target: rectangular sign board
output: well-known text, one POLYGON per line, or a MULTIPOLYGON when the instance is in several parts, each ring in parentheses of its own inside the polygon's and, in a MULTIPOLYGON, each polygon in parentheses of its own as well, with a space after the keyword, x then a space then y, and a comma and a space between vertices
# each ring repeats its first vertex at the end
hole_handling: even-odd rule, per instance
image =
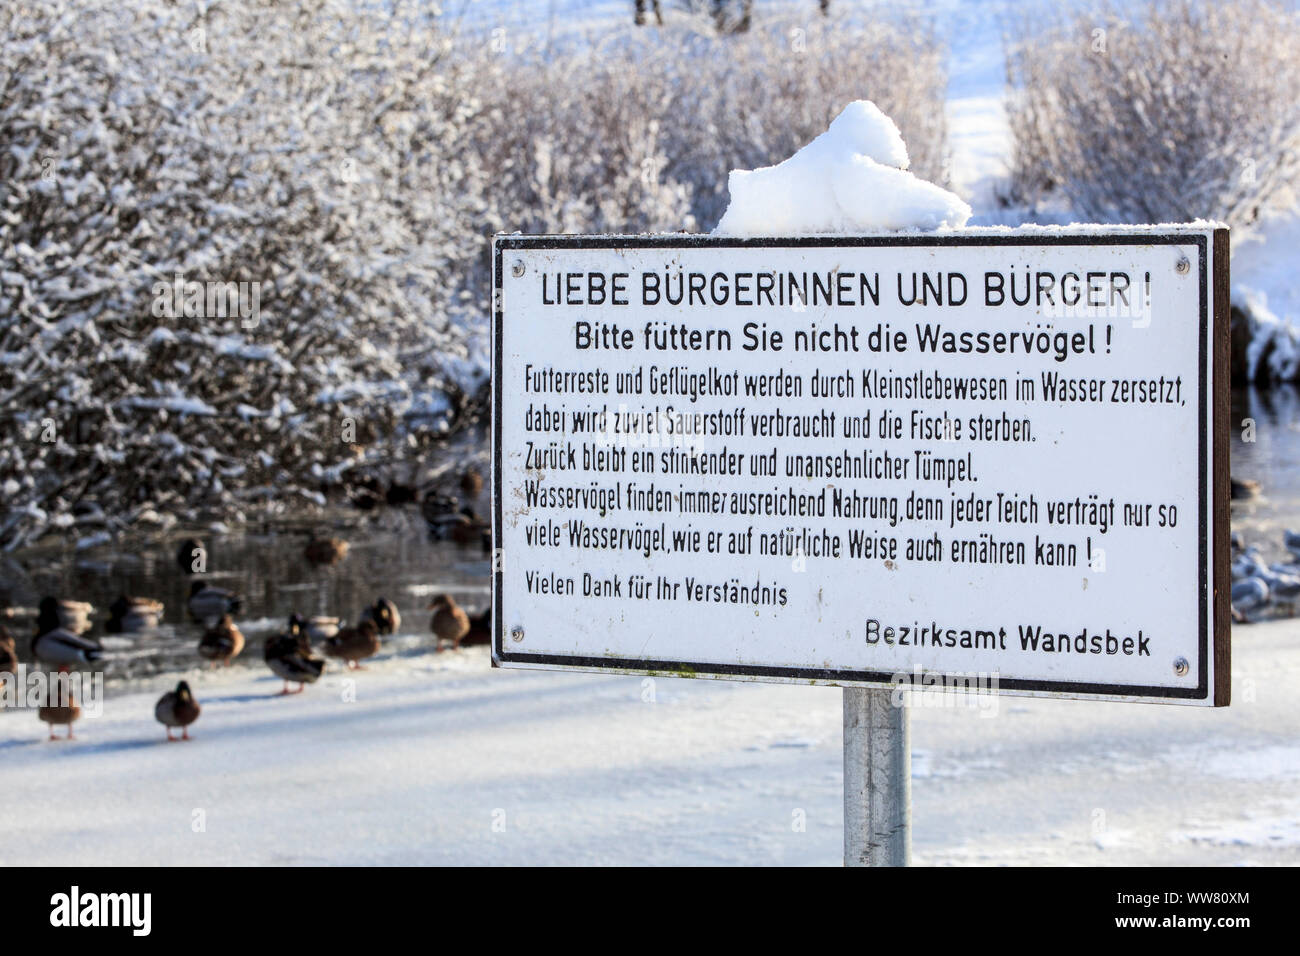
POLYGON ((494 663, 503 666, 876 686, 975 683, 1013 694, 1225 705, 1229 697, 1227 397, 1228 381, 1228 235, 1225 228, 1180 226, 959 231, 949 234, 753 239, 687 236, 499 236, 495 242, 493 327, 494 663))

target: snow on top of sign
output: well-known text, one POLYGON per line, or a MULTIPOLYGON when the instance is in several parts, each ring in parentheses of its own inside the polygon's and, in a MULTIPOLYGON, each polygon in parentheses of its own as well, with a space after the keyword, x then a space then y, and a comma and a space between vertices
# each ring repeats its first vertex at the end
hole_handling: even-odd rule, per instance
POLYGON ((868 100, 851 102, 822 134, 779 165, 752 170, 732 170, 729 177, 730 204, 714 233, 724 235, 771 236, 798 234, 853 233, 875 230, 933 229, 963 226, 972 213, 971 208, 956 195, 905 170, 910 163, 902 137, 893 121, 868 100))

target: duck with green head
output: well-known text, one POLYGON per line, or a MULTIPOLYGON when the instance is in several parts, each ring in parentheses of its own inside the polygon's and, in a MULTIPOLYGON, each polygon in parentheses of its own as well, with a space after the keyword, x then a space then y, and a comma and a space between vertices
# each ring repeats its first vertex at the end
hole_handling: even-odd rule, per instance
POLYGON ((289 618, 289 628, 284 632, 267 638, 264 644, 264 659, 274 674, 282 678, 285 683, 281 695, 302 692, 307 684, 316 682, 323 672, 325 661, 313 655, 306 631, 304 618, 295 613, 289 618), (290 682, 299 684, 297 691, 289 691, 290 682))
POLYGON ((188 727, 198 719, 201 709, 187 682, 181 680, 174 690, 166 693, 159 699, 155 707, 155 718, 166 727, 168 743, 177 739, 172 736, 173 729, 180 727, 183 731, 180 740, 189 740, 188 727))

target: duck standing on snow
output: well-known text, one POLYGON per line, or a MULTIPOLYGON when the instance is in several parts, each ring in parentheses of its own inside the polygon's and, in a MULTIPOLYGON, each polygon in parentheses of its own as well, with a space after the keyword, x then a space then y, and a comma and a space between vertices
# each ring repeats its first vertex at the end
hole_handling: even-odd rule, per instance
POLYGON ((334 636, 327 639, 324 643, 325 655, 346 661, 349 669, 364 669, 360 661, 379 652, 381 642, 375 623, 369 620, 362 620, 355 627, 343 628, 334 636))
POLYGON ((157 628, 163 617, 164 605, 160 602, 152 599, 122 595, 109 606, 110 617, 105 626, 106 632, 113 634, 136 633, 157 628))
POLYGON ((307 683, 313 683, 318 680, 324 668, 325 660, 312 656, 310 644, 305 633, 303 618, 295 613, 289 620, 289 628, 286 632, 267 638, 264 644, 264 659, 272 671, 286 682, 281 694, 301 693, 307 683), (298 690, 290 692, 288 685, 292 682, 299 684, 298 690))
POLYGON ((360 621, 372 621, 379 635, 393 635, 399 630, 401 623, 401 616, 395 604, 387 598, 380 596, 373 605, 364 609, 360 616, 360 621))
POLYGON ((455 649, 459 649, 462 640, 470 630, 468 617, 463 609, 448 595, 439 595, 428 605, 428 609, 435 611, 429 625, 440 646, 443 641, 450 641, 455 649))
POLYGON ((59 602, 51 597, 45 597, 40 603, 36 636, 32 640, 31 647, 32 655, 42 664, 56 667, 62 671, 74 665, 92 664, 102 657, 102 649, 97 641, 82 636, 62 626, 57 607, 59 602))
POLYGON ((175 740, 172 736, 172 730, 178 726, 183 730, 181 740, 189 740, 188 726, 197 720, 202 709, 195 699, 188 684, 181 680, 173 691, 165 693, 158 701, 155 707, 155 717, 166 729, 168 742, 175 740))
POLYGON ((337 563, 347 556, 349 545, 347 541, 337 538, 313 538, 304 549, 304 556, 311 564, 319 566, 331 566, 337 563))
POLYGON ((194 581, 191 585, 188 607, 190 614, 197 622, 210 626, 224 615, 236 613, 241 609, 242 599, 232 591, 209 584, 203 581, 194 581))
POLYGON ((232 659, 241 653, 245 645, 244 637, 233 621, 229 614, 223 614, 217 624, 207 629, 201 638, 198 647, 199 655, 210 662, 210 667, 219 662, 228 667, 232 659))
POLYGON ((81 709, 69 689, 65 699, 58 704, 38 707, 38 719, 50 725, 50 741, 59 739, 55 733, 55 727, 61 725, 68 726, 66 739, 71 740, 75 739, 72 725, 81 716, 81 709))

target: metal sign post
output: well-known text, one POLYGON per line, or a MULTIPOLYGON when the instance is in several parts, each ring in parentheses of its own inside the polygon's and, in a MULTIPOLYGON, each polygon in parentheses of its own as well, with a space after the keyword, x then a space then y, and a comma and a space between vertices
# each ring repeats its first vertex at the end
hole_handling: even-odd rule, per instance
POLYGON ((849 866, 907 866, 910 862, 911 840, 910 718, 905 699, 894 702, 894 689, 844 687, 843 692, 844 806, 844 865, 849 866))

